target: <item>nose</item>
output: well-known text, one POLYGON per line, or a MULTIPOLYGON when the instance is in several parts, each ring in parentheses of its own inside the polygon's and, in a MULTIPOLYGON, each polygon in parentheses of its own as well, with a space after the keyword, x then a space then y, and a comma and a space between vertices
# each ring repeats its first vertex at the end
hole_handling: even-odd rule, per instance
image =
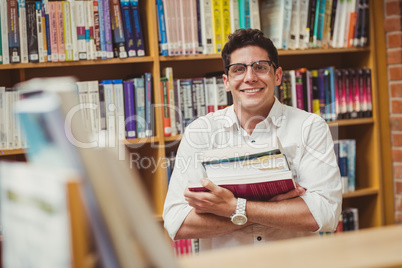
POLYGON ((251 65, 248 65, 246 71, 244 79, 245 82, 255 82, 257 80, 257 76, 254 72, 251 65))

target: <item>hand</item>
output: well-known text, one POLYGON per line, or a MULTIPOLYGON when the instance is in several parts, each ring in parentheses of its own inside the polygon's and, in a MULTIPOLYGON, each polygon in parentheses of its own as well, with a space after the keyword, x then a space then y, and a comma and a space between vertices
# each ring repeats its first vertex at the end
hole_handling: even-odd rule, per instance
POLYGON ((296 184, 296 188, 286 193, 277 195, 268 200, 271 201, 280 201, 293 198, 304 195, 306 191, 306 189, 302 187, 297 183, 296 184))
POLYGON ((211 213, 220 216, 226 217, 230 217, 236 209, 237 203, 237 199, 232 192, 226 189, 216 185, 212 182, 205 178, 201 178, 201 185, 211 191, 209 192, 192 192, 187 188, 184 193, 185 198, 189 205, 193 207, 196 213, 211 213))

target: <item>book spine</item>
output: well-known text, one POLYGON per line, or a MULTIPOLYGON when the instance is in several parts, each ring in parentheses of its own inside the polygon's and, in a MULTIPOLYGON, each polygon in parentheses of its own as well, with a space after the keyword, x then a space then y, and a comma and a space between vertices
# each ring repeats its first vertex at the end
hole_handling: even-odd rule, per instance
POLYGON ((51 54, 51 61, 54 62, 58 62, 59 60, 58 48, 57 43, 58 37, 56 25, 57 24, 56 9, 56 2, 50 2, 48 3, 49 11, 49 29, 50 37, 49 35, 50 40, 51 54))
MULTIPOLYGON (((45 62, 45 55, 44 40, 44 36, 43 31, 44 31, 42 23, 42 19, 41 2, 37 1, 35 3, 36 22, 37 38, 38 48, 39 62, 45 62)), ((46 57, 47 59, 47 54, 46 57)))
POLYGON ((57 38, 58 58, 59 61, 66 61, 65 41, 64 36, 64 31, 63 12, 63 6, 61 1, 56 1, 56 24, 57 38))
POLYGON ((104 5, 103 0, 99 0, 98 3, 99 22, 99 31, 100 41, 101 53, 101 57, 102 59, 106 59, 106 49, 105 34, 104 15, 104 5))
POLYGON ((130 0, 130 6, 132 11, 134 39, 135 39, 137 51, 137 56, 145 56, 145 51, 143 34, 142 29, 141 19, 138 0, 130 0))
POLYGON ((49 9, 48 0, 43 0, 41 1, 42 7, 42 23, 44 31, 44 45, 46 42, 46 46, 47 56, 45 59, 45 61, 51 62, 52 61, 51 42, 50 26, 50 22, 49 9))
POLYGON ((311 71, 312 81, 312 95, 313 113, 320 115, 320 101, 319 97, 318 78, 318 70, 313 70, 311 71))
POLYGON ((8 9, 7 5, 8 5, 7 1, 1 0, 0 3, 0 17, 1 27, 0 29, 1 33, 2 53, 2 60, 3 60, 2 64, 9 64, 10 62, 9 46, 8 25, 9 20, 8 19, 8 9))
POLYGON ((7 1, 8 13, 8 19, 9 47, 9 52, 10 62, 13 63, 18 63, 21 61, 20 52, 20 44, 19 29, 18 8, 18 4, 17 0, 9 0, 11 1, 7 1))
POLYGON ((122 17, 119 0, 112 0, 110 1, 111 9, 111 16, 113 36, 113 45, 114 57, 121 58, 126 58, 127 54, 125 46, 125 40, 122 17))
POLYGON ((64 34, 65 46, 65 51, 66 61, 72 61, 74 60, 73 51, 73 41, 72 32, 71 15, 70 10, 71 12, 70 6, 70 2, 66 1, 62 1, 63 15, 64 34))
POLYGON ((20 45, 21 63, 29 63, 28 47, 27 36, 28 36, 27 31, 26 9, 26 1, 24 0, 18 0, 18 9, 19 27, 20 45))
POLYGON ((115 108, 115 104, 113 88, 113 84, 112 80, 105 80, 101 81, 102 85, 103 85, 104 93, 105 104, 106 114, 106 122, 107 136, 106 141, 108 146, 111 147, 115 147, 116 145, 116 123, 115 108))
POLYGON ((96 50, 94 36, 94 16, 93 1, 91 0, 87 0, 83 2, 85 3, 84 4, 86 12, 85 20, 86 18, 85 25, 85 32, 86 30, 85 36, 87 51, 87 60, 92 59, 90 60, 96 59, 96 50))
MULTIPOLYGON (((257 29, 261 29, 260 18, 259 1, 257 0, 249 0, 250 2, 250 28, 257 29)), ((231 13, 232 15, 232 12, 231 13)))
POLYGON ((204 78, 193 78, 192 84, 193 92, 193 96, 195 96, 195 100, 197 113, 196 116, 198 117, 206 115, 207 111, 206 104, 206 94, 205 89, 204 78))
POLYGON ((113 88, 115 104, 116 110, 115 109, 116 123, 116 132, 117 144, 118 144, 125 139, 125 125, 124 104, 124 95, 123 84, 123 80, 119 79, 115 79, 117 80, 113 80, 113 88))
POLYGON ((238 0, 239 24, 239 28, 245 29, 246 27, 246 21, 245 10, 246 0, 238 0))
POLYGON ((222 8, 221 4, 219 0, 212 0, 212 23, 214 46, 214 53, 220 53, 222 49, 223 44, 222 19, 222 8))
POLYGON ((171 136, 171 127, 170 116, 169 101, 169 97, 168 80, 166 77, 162 77, 161 80, 161 97, 163 105, 163 109, 162 114, 163 124, 164 136, 171 136))
POLYGON ((302 77, 302 73, 299 71, 301 70, 295 70, 295 80, 296 98, 296 104, 299 109, 303 110, 305 109, 304 104, 303 88, 302 77))
POLYGON ((204 26, 203 27, 203 28, 205 32, 205 44, 204 54, 210 54, 214 53, 214 42, 212 14, 212 9, 211 4, 212 6, 212 0, 204 0, 204 16, 202 22, 204 26))
POLYGON ((308 15, 309 1, 305 0, 302 0, 300 3, 299 24, 299 44, 298 48, 302 49, 306 49, 308 46, 308 42, 306 32, 307 27, 308 29, 308 15))
POLYGON ((96 59, 101 59, 102 57, 101 43, 100 36, 100 23, 99 2, 103 2, 102 1, 94 0, 92 1, 93 7, 93 11, 94 25, 93 30, 94 28, 94 35, 93 33, 94 38, 95 56, 96 59))
POLYGON ((344 193, 348 192, 348 157, 347 159, 348 153, 348 147, 346 142, 344 141, 346 140, 339 140, 339 166, 341 175, 342 189, 342 193, 344 193))
POLYGON ((292 12, 292 1, 290 0, 285 0, 283 3, 283 19, 282 38, 282 47, 283 49, 287 49, 288 47, 289 35, 291 22, 292 12))
POLYGON ((174 21, 174 8, 168 0, 163 0, 162 2, 164 13, 165 22, 166 36, 168 55, 170 56, 175 55, 175 43, 174 45, 175 40, 174 33, 175 35, 174 26, 175 28, 174 21))
POLYGON ((136 50, 134 36, 133 30, 132 23, 129 0, 120 0, 121 9, 124 28, 126 47, 127 53, 129 57, 133 57, 136 56, 136 50))
MULTIPOLYGON (((191 48, 192 54, 198 54, 199 45, 198 32, 197 10, 196 1, 198 0, 191 0, 190 3, 190 16, 191 24, 190 22, 191 36, 191 48)), ((230 17, 229 19, 229 28, 230 26, 230 17)))
POLYGON ((295 49, 299 47, 299 31, 300 25, 299 27, 300 19, 299 17, 300 13, 300 1, 296 0, 292 0, 292 14, 290 30, 289 35, 289 40, 288 45, 289 49, 295 49))
POLYGON ((347 158, 347 166, 348 172, 347 170, 348 176, 348 192, 352 192, 355 191, 355 187, 356 159, 356 140, 350 139, 346 141, 348 149, 347 158))
POLYGON ((83 0, 76 0, 75 3, 75 17, 76 27, 77 41, 77 45, 79 57, 80 60, 86 60, 87 58, 87 52, 85 32, 85 20, 86 14, 83 0))
POLYGON ((246 29, 250 28, 250 0, 245 0, 245 6, 244 10, 245 14, 245 27, 246 29))
POLYGON ((183 120, 184 127, 187 127, 188 125, 192 120, 194 116, 193 113, 192 100, 192 96, 191 79, 184 79, 180 80, 180 85, 182 97, 183 120))
POLYGON ((226 92, 222 77, 218 77, 216 78, 216 82, 217 98, 216 96, 217 102, 217 109, 223 109, 227 107, 228 105, 228 101, 226 92))
POLYGON ((79 59, 77 32, 76 29, 77 29, 76 24, 76 11, 75 4, 76 0, 66 0, 69 2, 70 20, 71 38, 73 61, 78 61, 79 59))
POLYGON ((204 50, 203 43, 203 36, 201 22, 202 19, 201 14, 200 0, 195 0, 196 2, 196 8, 197 20, 196 19, 197 26, 197 31, 198 49, 198 54, 202 54, 204 50))
POLYGON ((36 20, 36 6, 35 2, 29 2, 27 3, 26 4, 26 9, 27 35, 28 55, 29 62, 39 62, 38 36, 36 20))
POLYGON ((6 104, 6 97, 5 88, 4 86, 0 86, 0 149, 5 149, 7 145, 7 139, 6 122, 7 118, 5 117, 7 116, 6 109, 7 111, 6 104))
POLYGON ((164 71, 165 71, 165 76, 168 80, 169 96, 169 107, 170 111, 171 127, 171 135, 173 136, 178 134, 178 131, 176 121, 176 114, 175 91, 173 73, 173 68, 171 67, 166 67, 164 71))
MULTIPOLYGON (((230 12, 231 27, 232 31, 234 31, 240 28, 239 15, 239 0, 230 0, 230 8, 231 14, 230 12)), ((258 17, 259 19, 259 15, 258 13, 258 17)))
POLYGON ((206 101, 207 113, 214 112, 216 111, 215 106, 216 108, 216 97, 215 99, 216 93, 215 86, 213 77, 209 77, 205 79, 206 95, 206 101))
POLYGON ((123 82, 124 84, 124 91, 125 113, 125 117, 126 137, 127 139, 131 139, 136 138, 136 128, 135 111, 135 107, 134 103, 135 99, 134 90, 133 80, 128 80, 123 82))
POLYGON ((222 7, 221 5, 222 15, 222 47, 223 49, 223 45, 228 41, 228 37, 230 34, 232 30, 231 29, 231 25, 230 18, 231 14, 230 5, 230 1, 228 0, 222 0, 222 7))
POLYGON ((112 58, 114 57, 113 50, 113 40, 111 24, 111 18, 110 5, 109 0, 103 0, 103 4, 104 10, 103 9, 104 19, 105 41, 106 45, 106 58, 112 58))
POLYGON ((364 82, 365 80, 364 86, 365 90, 364 91, 366 95, 367 105, 367 111, 364 115, 364 117, 371 117, 372 115, 372 84, 371 73, 371 69, 366 68, 365 70, 364 68, 364 78, 365 76, 364 82))
POLYGON ((138 138, 144 138, 146 137, 145 132, 145 124, 146 126, 145 119, 145 94, 144 77, 139 77, 141 78, 134 78, 135 96, 137 97, 135 98, 136 116, 137 130, 138 138))
POLYGON ((159 54, 163 56, 168 56, 168 47, 166 31, 166 27, 164 11, 162 0, 157 0, 156 3, 158 20, 158 24, 159 44, 159 54))
POLYGON ((99 94, 99 83, 96 79, 92 81, 88 81, 87 83, 88 91, 88 99, 89 103, 91 106, 89 110, 89 112, 91 120, 91 131, 92 135, 94 135, 98 136, 100 131, 100 115, 99 94))
POLYGON ((146 121, 145 133, 146 137, 150 137, 154 135, 153 130, 153 110, 154 108, 152 102, 152 90, 153 92, 152 85, 152 74, 148 72, 144 74, 144 79, 145 79, 144 83, 145 89, 145 123, 146 121))

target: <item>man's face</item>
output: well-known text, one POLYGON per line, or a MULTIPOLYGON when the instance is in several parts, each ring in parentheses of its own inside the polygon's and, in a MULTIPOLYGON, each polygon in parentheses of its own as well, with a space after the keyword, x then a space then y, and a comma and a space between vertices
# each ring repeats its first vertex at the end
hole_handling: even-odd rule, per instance
MULTIPOLYGON (((234 107, 236 112, 242 112, 251 113, 257 115, 267 116, 274 102, 274 93, 275 85, 281 85, 282 69, 279 67, 274 74, 274 67, 271 66, 268 74, 264 75, 258 75, 254 73, 251 66, 247 66, 246 72, 243 78, 239 80, 234 79, 229 75, 223 75, 225 86, 227 92, 231 91, 233 98, 234 107)), ((256 46, 248 46, 235 50, 231 55, 231 64, 238 63, 250 64, 257 61, 270 60, 267 51, 260 47, 256 46)))

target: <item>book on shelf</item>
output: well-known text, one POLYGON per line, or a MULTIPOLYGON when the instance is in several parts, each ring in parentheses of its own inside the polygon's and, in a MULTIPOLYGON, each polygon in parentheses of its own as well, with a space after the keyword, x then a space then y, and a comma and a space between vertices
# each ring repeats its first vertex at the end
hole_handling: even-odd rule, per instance
POLYGON ((134 83, 132 79, 128 79, 130 80, 125 80, 123 83, 124 87, 124 91, 125 113, 125 120, 126 138, 128 139, 132 139, 137 137, 136 132, 135 108, 135 106, 134 83))
POLYGON ((142 138, 146 137, 146 123, 145 104, 146 106, 145 97, 145 82, 144 77, 138 77, 133 79, 134 83, 135 97, 136 95, 135 102, 136 123, 137 129, 137 136, 138 138, 142 138))
POLYGON ((129 0, 120 0, 121 9, 124 28, 126 47, 127 53, 129 57, 133 57, 136 56, 136 46, 135 48, 136 43, 134 38, 134 34, 132 24, 133 26, 133 20, 131 19, 132 13, 130 8, 130 4, 129 0))
POLYGON ((111 0, 110 2, 111 26, 113 34, 113 45, 114 57, 119 58, 125 58, 127 57, 127 53, 125 45, 125 41, 124 28, 122 17, 122 13, 120 8, 120 4, 119 0, 111 0))
POLYGON ((26 8, 27 38, 28 52, 28 56, 29 62, 39 62, 38 36, 36 18, 36 3, 34 2, 27 2, 26 4, 26 8))
POLYGON ((130 5, 132 12, 134 37, 135 39, 137 51, 137 56, 145 56, 145 52, 144 41, 142 26, 141 21, 141 17, 139 7, 139 1, 137 0, 130 0, 130 5))
POLYGON ((172 136, 178 135, 178 131, 176 123, 176 113, 175 94, 175 90, 173 74, 173 68, 171 67, 166 67, 164 70, 164 76, 168 79, 169 97, 169 108, 170 112, 171 128, 171 132, 172 136))
POLYGON ((164 6, 163 5, 162 0, 157 0, 156 3, 157 12, 158 26, 158 33, 159 47, 160 55, 164 56, 168 56, 168 44, 166 27, 164 6))
POLYGON ((150 137, 154 136, 155 131, 154 126, 154 108, 152 100, 153 96, 153 92, 152 73, 148 72, 147 71, 144 75, 145 98, 145 124, 146 122, 145 131, 145 135, 146 137, 150 137))
MULTIPOLYGON (((251 200, 266 201, 279 194, 288 192, 296 187, 291 170, 290 169, 286 157, 279 148, 255 148, 248 146, 234 147, 219 149, 213 149, 203 152, 204 159, 202 163, 207 173, 207 178, 216 184, 232 191, 235 196, 251 200)), ((208 191, 200 183, 190 182, 188 188, 192 191, 208 191)))
POLYGON ((162 110, 163 130, 164 136, 171 136, 171 128, 170 113, 169 102, 170 104, 169 97, 170 99, 169 92, 169 85, 168 78, 164 77, 161 77, 160 88, 161 92, 160 94, 163 106, 162 105, 162 110))

